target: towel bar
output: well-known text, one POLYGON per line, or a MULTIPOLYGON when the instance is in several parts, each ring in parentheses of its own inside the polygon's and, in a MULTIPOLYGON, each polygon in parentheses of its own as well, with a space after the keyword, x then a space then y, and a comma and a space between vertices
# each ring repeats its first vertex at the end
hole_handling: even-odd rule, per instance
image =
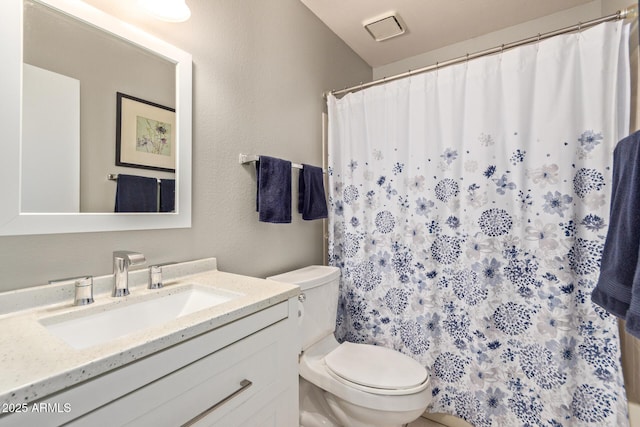
MULTIPOLYGON (((118 177, 118 174, 107 174, 107 180, 117 181, 118 177)), ((156 179, 159 185, 161 183, 161 179, 157 178, 156 179)))
MULTIPOLYGON (((255 155, 249 155, 240 153, 239 158, 239 163, 242 164, 247 164, 253 162, 255 162, 259 160, 259 156, 255 155)), ((295 168, 299 169, 303 169, 303 165, 302 164, 292 163, 292 167, 295 168)))
MULTIPOLYGON (((260 156, 256 155, 251 155, 239 153, 239 163, 242 164, 246 164, 258 161, 260 156)), ((303 169, 303 165, 298 163, 292 163, 292 168, 303 169)), ((322 173, 326 173, 325 169, 322 173)))

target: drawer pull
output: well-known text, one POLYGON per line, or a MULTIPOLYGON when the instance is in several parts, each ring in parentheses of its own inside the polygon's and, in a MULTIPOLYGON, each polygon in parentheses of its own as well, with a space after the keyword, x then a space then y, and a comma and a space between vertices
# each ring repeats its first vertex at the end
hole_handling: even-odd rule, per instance
POLYGON ((240 387, 235 391, 213 405, 181 426, 183 427, 187 427, 191 426, 199 421, 208 415, 219 407, 249 388, 253 383, 247 379, 243 379, 240 383, 240 387))

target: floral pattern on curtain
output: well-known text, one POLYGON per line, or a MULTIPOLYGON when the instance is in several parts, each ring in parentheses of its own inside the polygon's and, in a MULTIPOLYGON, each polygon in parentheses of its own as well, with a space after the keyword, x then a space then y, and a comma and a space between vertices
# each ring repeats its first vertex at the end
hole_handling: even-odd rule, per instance
POLYGON ((329 97, 329 249, 330 263, 342 269, 337 339, 377 344, 403 352, 424 364, 431 374, 432 398, 428 411, 454 414, 477 426, 628 426, 616 319, 589 301, 597 277, 608 219, 612 150, 628 129, 629 101, 627 30, 621 23, 608 23, 577 34, 556 37, 540 43, 350 94, 341 99, 329 97))

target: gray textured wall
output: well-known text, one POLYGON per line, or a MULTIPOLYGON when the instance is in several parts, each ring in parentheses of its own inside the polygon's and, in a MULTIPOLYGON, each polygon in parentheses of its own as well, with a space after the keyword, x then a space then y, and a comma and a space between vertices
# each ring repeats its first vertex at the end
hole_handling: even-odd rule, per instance
POLYGON ((0 237, 0 291, 47 283, 48 279, 84 274, 102 275, 111 273, 111 252, 118 249, 136 250, 146 254, 148 264, 216 256, 221 270, 256 276, 264 276, 296 267, 322 262, 322 222, 304 221, 295 213, 292 225, 259 224, 255 210, 255 174, 253 166, 238 165, 238 153, 264 154, 312 164, 321 164, 321 113, 323 109, 322 91, 371 80, 372 70, 298 0, 187 0, 193 15, 186 23, 175 24, 159 22, 125 10, 127 2, 115 7, 105 0, 87 0, 92 4, 107 8, 111 13, 184 50, 193 54, 193 216, 191 229, 0 237))

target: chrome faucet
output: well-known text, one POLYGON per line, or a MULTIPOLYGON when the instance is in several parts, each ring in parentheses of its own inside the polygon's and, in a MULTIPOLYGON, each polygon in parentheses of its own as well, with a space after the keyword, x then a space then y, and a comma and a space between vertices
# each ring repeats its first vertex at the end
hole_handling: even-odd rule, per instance
POLYGON ((130 293, 128 287, 128 266, 143 264, 146 260, 143 254, 130 251, 113 251, 113 263, 114 285, 112 296, 115 297, 120 297, 128 295, 130 293))

